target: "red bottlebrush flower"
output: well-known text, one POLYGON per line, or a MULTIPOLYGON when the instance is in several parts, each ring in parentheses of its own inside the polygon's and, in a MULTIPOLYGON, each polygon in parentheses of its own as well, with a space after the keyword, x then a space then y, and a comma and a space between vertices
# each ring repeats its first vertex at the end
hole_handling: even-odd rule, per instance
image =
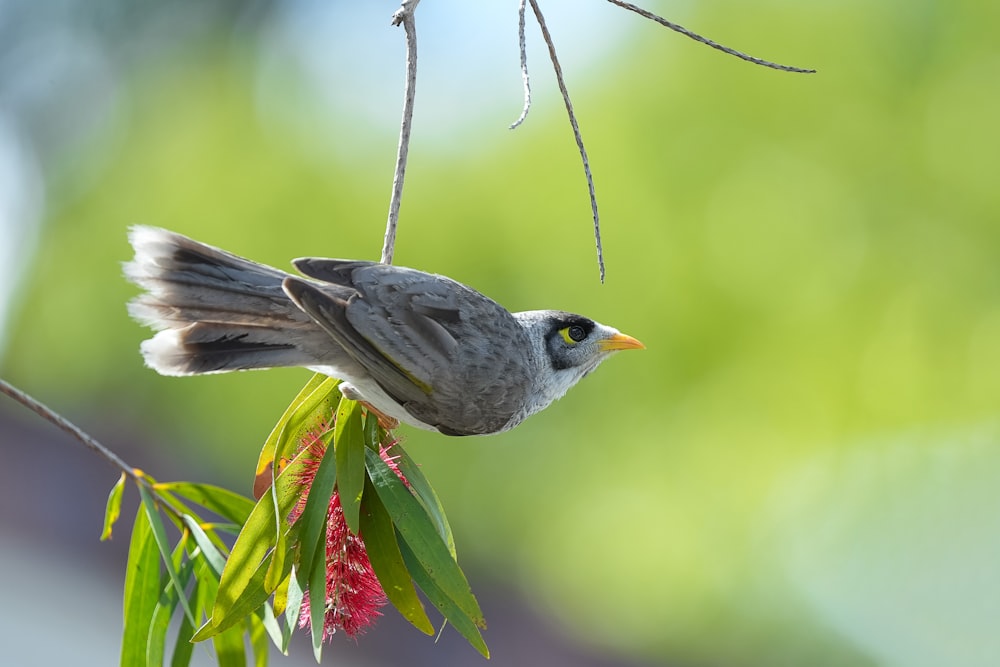
MULTIPOLYGON (((328 641, 339 628, 353 638, 364 632, 381 614, 380 608, 387 603, 387 599, 371 565, 362 536, 351 534, 345 521, 338 490, 331 497, 327 518, 326 545, 326 586, 323 640, 328 641)), ((302 494, 297 505, 289 517, 290 522, 296 521, 304 509, 308 493, 326 449, 321 437, 326 427, 316 432, 310 432, 303 439, 302 446, 309 449, 309 456, 304 460, 301 472, 302 494)), ((299 626, 303 628, 310 626, 310 595, 307 591, 300 611, 299 626)), ((406 481, 393 457, 388 456, 386 447, 380 447, 380 455, 405 484, 406 481)))

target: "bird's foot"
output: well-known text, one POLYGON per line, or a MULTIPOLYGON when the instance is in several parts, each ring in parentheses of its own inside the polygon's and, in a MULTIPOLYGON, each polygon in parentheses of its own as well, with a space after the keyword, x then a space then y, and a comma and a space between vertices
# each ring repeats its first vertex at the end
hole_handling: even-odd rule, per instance
POLYGON ((359 401, 368 412, 375 415, 380 426, 386 431, 390 431, 398 427, 400 423, 399 420, 386 415, 364 400, 359 401))
POLYGON ((371 404, 362 398, 358 391, 349 383, 343 382, 340 387, 341 394, 347 398, 358 402, 369 412, 376 416, 381 427, 387 431, 393 430, 399 426, 399 421, 387 415, 380 411, 371 404))

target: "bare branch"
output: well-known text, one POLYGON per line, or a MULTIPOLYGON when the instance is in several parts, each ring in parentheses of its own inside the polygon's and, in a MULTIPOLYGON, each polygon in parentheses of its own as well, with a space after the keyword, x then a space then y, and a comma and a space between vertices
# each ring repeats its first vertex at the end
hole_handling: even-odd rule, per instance
POLYGON ((526 11, 526 0, 520 0, 519 11, 519 24, 518 28, 521 71, 524 91, 524 102, 521 114, 515 122, 510 125, 510 129, 514 129, 524 122, 531 106, 531 97, 530 80, 527 65, 525 29, 526 23, 525 19, 526 11))
POLYGON ((566 108, 583 164, 589 192, 594 223, 594 230, 601 283, 605 281, 605 268, 600 230, 599 216, 594 183, 587 154, 579 127, 556 53, 554 45, 543 16, 536 0, 529 0, 542 34, 544 40, 547 45, 559 88, 566 108))
POLYGON ((754 64, 778 70, 797 73, 815 73, 816 70, 783 65, 755 57, 725 46, 691 31, 675 23, 669 21, 655 14, 623 0, 607 0, 611 3, 638 14, 643 17, 656 22, 672 30, 710 47, 754 64))
POLYGON ((143 476, 141 472, 130 466, 113 452, 65 418, 24 392, 0 378, 0 392, 7 395, 75 438, 88 448, 95 452, 138 484, 143 476))
POLYGON ((391 25, 398 26, 402 23, 407 15, 412 17, 420 0, 402 0, 400 7, 394 13, 392 17, 391 25))
POLYGON ((399 9, 393 14, 392 25, 403 25, 406 41, 406 79, 404 89, 404 101, 399 142, 392 186, 392 191, 381 259, 382 263, 391 264, 393 260, 400 206, 405 175, 411 131, 414 104, 417 66, 417 43, 414 12, 420 0, 403 0, 399 9))

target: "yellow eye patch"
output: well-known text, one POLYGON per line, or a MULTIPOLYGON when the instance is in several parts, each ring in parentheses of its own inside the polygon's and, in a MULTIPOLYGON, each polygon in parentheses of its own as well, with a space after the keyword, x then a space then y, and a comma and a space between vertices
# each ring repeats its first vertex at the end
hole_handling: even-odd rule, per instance
POLYGON ((574 345, 586 338, 587 333, 584 328, 578 325, 570 325, 559 330, 559 333, 565 342, 569 345, 574 345))

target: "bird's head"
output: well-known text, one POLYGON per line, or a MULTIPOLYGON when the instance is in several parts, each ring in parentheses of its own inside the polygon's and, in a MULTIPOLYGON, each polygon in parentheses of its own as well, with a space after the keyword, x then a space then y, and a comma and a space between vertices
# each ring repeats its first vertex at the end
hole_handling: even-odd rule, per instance
POLYGON ((546 310, 521 312, 514 315, 524 327, 540 355, 543 367, 539 369, 539 378, 542 385, 539 390, 546 402, 539 409, 557 399, 614 353, 621 350, 644 349, 644 345, 634 338, 583 316, 561 311, 546 310))

